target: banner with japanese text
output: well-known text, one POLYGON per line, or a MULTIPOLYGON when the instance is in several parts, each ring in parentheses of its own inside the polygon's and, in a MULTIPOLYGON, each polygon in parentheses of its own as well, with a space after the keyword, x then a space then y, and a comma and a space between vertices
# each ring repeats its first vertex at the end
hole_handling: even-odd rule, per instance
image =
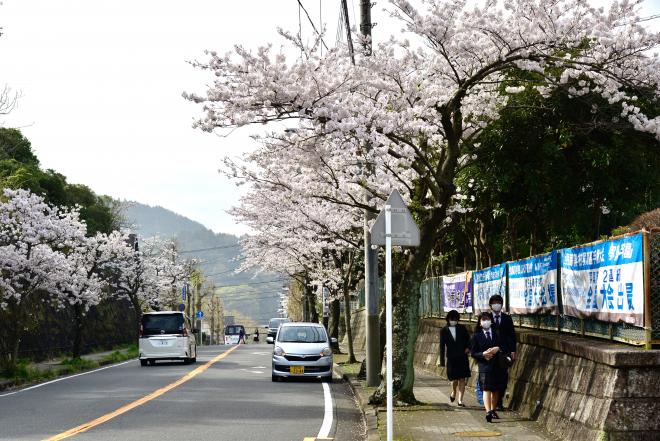
POLYGON ((473 272, 473 306, 476 313, 486 311, 490 311, 489 304, 489 300, 492 295, 498 294, 506 299, 506 264, 501 264, 481 270, 473 272))
POLYGON ((463 272, 463 273, 452 275, 442 277, 443 312, 448 312, 452 310, 456 310, 460 313, 473 313, 472 298, 472 272, 463 272))
POLYGON ((517 314, 530 314, 549 313, 553 315, 559 314, 559 308, 557 294, 557 286, 558 254, 556 250, 546 254, 508 263, 509 303, 509 312, 517 314))
POLYGON ((564 314, 580 318, 593 318, 604 321, 615 322, 621 321, 638 326, 644 326, 644 290, 643 235, 639 234, 595 244, 561 250, 561 290, 564 314))

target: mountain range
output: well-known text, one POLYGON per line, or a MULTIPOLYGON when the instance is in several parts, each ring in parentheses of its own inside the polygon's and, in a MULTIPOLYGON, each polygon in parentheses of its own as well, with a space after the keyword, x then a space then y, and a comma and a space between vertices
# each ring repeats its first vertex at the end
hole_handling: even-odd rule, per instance
POLYGON ((241 259, 239 237, 230 234, 216 233, 197 222, 160 206, 151 206, 132 201, 123 203, 125 221, 138 236, 143 238, 157 236, 168 239, 176 239, 182 257, 199 259, 201 269, 205 278, 213 282, 217 287, 216 292, 223 301, 225 308, 225 315, 239 314, 247 317, 259 324, 267 323, 269 318, 278 316, 279 298, 283 283, 280 277, 271 273, 264 273, 253 270, 248 272, 234 273, 240 264, 241 259))

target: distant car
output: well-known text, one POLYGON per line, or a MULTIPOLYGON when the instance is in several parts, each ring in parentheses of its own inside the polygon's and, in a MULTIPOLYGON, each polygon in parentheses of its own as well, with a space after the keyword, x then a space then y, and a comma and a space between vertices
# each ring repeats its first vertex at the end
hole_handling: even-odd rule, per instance
POLYGON ((276 337, 272 358, 272 382, 289 377, 321 377, 322 381, 332 382, 333 354, 331 348, 331 342, 323 326, 316 323, 283 323, 280 327, 276 337))
POLYGON ((232 324, 225 326, 224 335, 224 344, 229 345, 238 344, 240 332, 241 328, 245 336, 245 329, 243 325, 232 324))
POLYGON ((189 319, 184 313, 176 311, 165 311, 161 312, 151 312, 143 314, 141 318, 139 341, 139 357, 141 366, 154 365, 156 360, 181 360, 185 363, 194 363, 196 359, 196 343, 192 326, 189 319))
POLYGON ((269 321, 267 337, 266 338, 266 342, 273 345, 278 330, 281 324, 291 322, 290 318, 273 318, 269 321))

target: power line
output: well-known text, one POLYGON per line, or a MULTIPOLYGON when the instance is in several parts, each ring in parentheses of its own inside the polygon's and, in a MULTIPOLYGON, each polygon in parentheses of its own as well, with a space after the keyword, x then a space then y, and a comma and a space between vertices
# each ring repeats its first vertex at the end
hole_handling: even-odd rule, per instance
POLYGON ((313 29, 320 38, 322 45, 327 49, 325 50, 329 50, 320 33, 316 28, 309 14, 303 5, 302 6, 301 0, 298 0, 299 8, 303 8, 302 9, 305 13, 313 29))
POLYGON ((179 254, 208 251, 215 250, 224 249, 235 248, 240 246, 240 244, 232 244, 234 245, 219 246, 206 248, 198 249, 187 250, 179 251, 179 254))
POLYGON ((230 285, 224 285, 217 287, 220 288, 232 287, 243 286, 250 286, 263 284, 274 283, 281 283, 283 279, 279 279, 275 280, 266 281, 250 283, 245 283, 230 285))

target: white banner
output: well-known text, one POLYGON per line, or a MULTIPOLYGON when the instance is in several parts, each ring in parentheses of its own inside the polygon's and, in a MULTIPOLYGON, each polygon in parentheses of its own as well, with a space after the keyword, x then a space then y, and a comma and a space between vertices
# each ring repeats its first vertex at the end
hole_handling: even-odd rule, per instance
POLYGON ((557 282, 557 250, 543 255, 508 263, 509 303, 510 312, 518 314, 530 314, 549 313, 556 316, 559 312, 557 282))
POLYGON ((473 306, 476 314, 485 311, 490 311, 489 302, 491 296, 499 294, 506 300, 506 264, 501 264, 481 270, 473 272, 473 283, 474 301, 473 306))
POLYGON ((605 321, 614 322, 622 321, 637 326, 644 326, 644 288, 643 235, 641 234, 608 241, 597 244, 561 250, 561 289, 564 313, 579 318, 594 318, 605 321))

